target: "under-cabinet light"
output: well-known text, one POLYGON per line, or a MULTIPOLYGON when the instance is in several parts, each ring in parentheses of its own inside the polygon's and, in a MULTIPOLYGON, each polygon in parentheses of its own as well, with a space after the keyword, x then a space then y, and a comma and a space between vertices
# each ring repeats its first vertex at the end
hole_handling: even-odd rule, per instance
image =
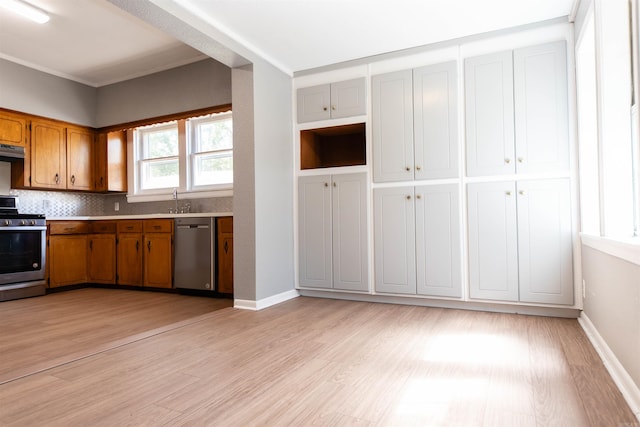
POLYGON ((23 16, 37 23, 43 24, 49 21, 50 17, 45 13, 39 9, 29 4, 23 2, 19 0, 0 0, 0 6, 5 8, 23 16))

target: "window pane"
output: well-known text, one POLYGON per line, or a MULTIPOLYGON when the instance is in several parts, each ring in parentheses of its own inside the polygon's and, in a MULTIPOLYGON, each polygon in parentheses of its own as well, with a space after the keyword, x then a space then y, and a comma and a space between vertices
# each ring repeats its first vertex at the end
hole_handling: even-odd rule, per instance
POLYGON ((232 121, 229 117, 229 119, 209 121, 200 123, 196 125, 197 132, 196 151, 198 152, 219 150, 226 149, 231 149, 233 145, 233 136, 232 121))
POLYGON ((195 156, 194 167, 194 184, 197 186, 228 183, 233 183, 233 158, 231 152, 227 152, 220 153, 209 153, 195 156))
POLYGON ((141 185, 143 189, 172 188, 179 186, 179 170, 178 159, 165 159, 167 160, 155 161, 147 161, 143 162, 141 185))
POLYGON ((176 156, 178 155, 178 131, 177 127, 165 128, 155 130, 149 130, 144 132, 144 141, 145 153, 144 157, 148 159, 153 158, 176 156))

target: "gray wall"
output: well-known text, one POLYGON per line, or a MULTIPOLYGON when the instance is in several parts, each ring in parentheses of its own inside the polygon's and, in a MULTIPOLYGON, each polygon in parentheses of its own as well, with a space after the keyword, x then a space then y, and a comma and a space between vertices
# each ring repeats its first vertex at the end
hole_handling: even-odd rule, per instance
POLYGON ((59 120, 86 126, 95 126, 97 93, 95 88, 26 67, 0 58, 0 107, 31 114, 59 120))
POLYGON ((203 108, 231 103, 231 69, 211 58, 201 61, 150 75, 105 86, 98 88, 96 101, 97 109, 96 127, 101 127, 203 108))
POLYGON ((634 264, 583 245, 582 253, 583 278, 586 283, 586 297, 584 301, 584 312, 638 387, 640 386, 640 266, 634 264))
POLYGON ((241 300, 258 301, 294 289, 293 218, 293 190, 292 107, 292 78, 264 61, 255 61, 253 66, 233 69, 234 145, 234 297, 241 300))

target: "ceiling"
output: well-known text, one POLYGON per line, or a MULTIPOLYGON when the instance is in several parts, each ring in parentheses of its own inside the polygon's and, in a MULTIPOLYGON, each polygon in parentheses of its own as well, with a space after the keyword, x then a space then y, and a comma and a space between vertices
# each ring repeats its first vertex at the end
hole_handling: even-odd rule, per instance
MULTIPOLYGON (((126 0, 156 6, 173 14, 179 9, 181 21, 212 27, 223 40, 233 40, 234 44, 263 58, 291 75, 295 72, 490 31, 513 27, 546 20, 570 16, 575 0, 210 0, 126 0)), ((0 57, 18 63, 92 86, 97 87, 171 68, 206 58, 204 54, 125 11, 108 0, 25 0, 50 14, 52 20, 42 25, 33 23, 0 8, 0 57)))

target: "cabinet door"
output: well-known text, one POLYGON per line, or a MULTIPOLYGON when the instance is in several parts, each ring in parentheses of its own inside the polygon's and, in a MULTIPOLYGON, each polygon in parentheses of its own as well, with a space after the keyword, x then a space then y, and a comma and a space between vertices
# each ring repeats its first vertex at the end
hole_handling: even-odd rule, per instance
POLYGON ((173 262, 172 241, 172 237, 171 233, 146 233, 144 236, 144 251, 143 261, 144 269, 143 280, 144 286, 162 288, 173 288, 173 276, 172 268, 173 262))
POLYGON ((67 144, 66 148, 67 170, 67 180, 66 185, 68 190, 81 190, 88 191, 93 190, 94 154, 94 133, 90 130, 82 128, 69 127, 67 130, 67 144))
POLYGON ((460 232, 459 190, 456 183, 446 185, 424 186, 415 187, 416 234, 416 268, 417 290, 418 294, 439 296, 462 297, 460 232))
POLYGON ((368 242, 367 233, 366 174, 361 173, 357 174, 335 175, 332 178, 332 235, 333 257, 333 288, 338 289, 364 291, 368 291, 368 242))
POLYGON ((330 84, 331 118, 340 118, 366 114, 366 90, 365 78, 356 79, 330 84))
POLYGON ((572 304, 574 298, 571 218, 570 207, 570 184, 568 179, 550 179, 546 180, 526 181, 518 182, 517 208, 518 216, 518 242, 520 301, 537 303, 572 304))
POLYGON ((28 139, 27 130, 27 120, 26 116, 0 111, 0 144, 15 145, 25 147, 27 144, 28 139))
POLYGON ((416 294, 415 228, 415 217, 413 196, 414 192, 413 187, 399 187, 397 188, 386 188, 374 190, 374 216, 375 288, 377 292, 416 294))
POLYGON ((511 182, 499 182, 495 183, 474 183, 468 185, 469 266, 470 298, 487 299, 510 301, 518 301, 518 245, 516 215, 516 201, 515 184, 511 182))
POLYGON ((116 284, 116 241, 115 234, 94 234, 88 236, 88 281, 92 283, 112 284, 116 284))
POLYGON ((530 173, 564 171, 569 169, 568 114, 566 50, 566 41, 551 43, 514 50, 514 94, 515 104, 516 166, 518 173, 530 173))
POLYGON ((299 282, 300 286, 327 288, 332 288, 332 228, 330 176, 311 176, 299 178, 299 185, 299 282))
POLYGON ((50 287, 55 287, 85 283, 87 282, 87 240, 86 235, 52 235, 49 239, 49 273, 50 287))
POLYGON ((372 76, 372 105, 374 182, 413 180, 414 155, 412 74, 411 70, 372 76))
POLYGON ((467 175, 473 176, 507 174, 515 173, 514 118, 512 51, 498 53, 465 59, 466 124, 467 152, 467 175))
POLYGON ((61 126, 51 122, 32 120, 31 149, 31 186, 35 188, 43 188, 66 189, 66 156, 65 129, 61 126))
POLYGON ((324 85, 314 86, 313 87, 301 88, 297 90, 297 111, 298 123, 328 119, 331 117, 330 104, 330 87, 329 83, 324 85))
POLYGON ((218 257, 217 274, 217 291, 222 293, 233 294, 233 217, 221 217, 217 219, 217 253, 218 257))
POLYGON ((142 286, 142 248, 143 242, 141 233, 123 233, 118 235, 117 250, 117 280, 118 284, 123 285, 142 286))
POLYGON ((427 66, 413 70, 414 133, 415 157, 415 179, 452 178, 458 176, 457 83, 457 66, 455 61, 427 66))

